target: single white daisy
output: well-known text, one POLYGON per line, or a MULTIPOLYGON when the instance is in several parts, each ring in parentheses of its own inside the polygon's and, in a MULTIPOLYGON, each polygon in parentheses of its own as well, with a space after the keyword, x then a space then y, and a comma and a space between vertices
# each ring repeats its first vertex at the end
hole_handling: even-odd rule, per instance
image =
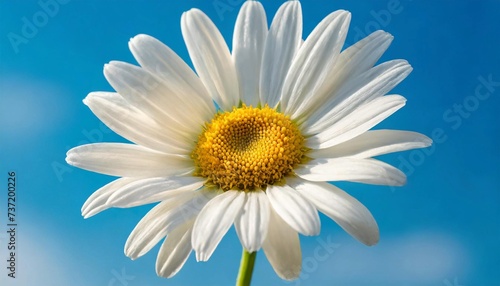
POLYGON ((350 22, 350 13, 342 10, 331 13, 319 23, 306 39, 302 41, 302 17, 300 1, 288 1, 279 8, 269 28, 263 6, 257 1, 245 1, 239 13, 234 30, 232 54, 214 23, 201 10, 193 9, 181 15, 181 29, 196 73, 167 46, 147 35, 138 35, 129 42, 130 49, 140 66, 114 61, 104 66, 105 77, 117 92, 92 92, 84 100, 96 116, 117 133, 133 143, 99 143, 80 146, 69 150, 66 160, 70 164, 90 171, 121 177, 96 191, 83 206, 82 214, 87 218, 111 207, 123 208, 159 202, 135 227, 125 244, 125 254, 133 259, 140 257, 165 238, 159 252, 156 265, 158 275, 169 278, 178 272, 194 248, 198 262, 208 260, 223 237, 233 224, 243 247, 250 254, 262 248, 275 271, 283 279, 298 278, 301 267, 301 252, 298 235, 318 235, 320 231, 319 211, 332 219, 351 235, 366 245, 376 244, 379 239, 378 226, 370 213, 360 202, 328 181, 346 181, 395 186, 403 185, 407 180, 401 171, 372 157, 394 152, 430 146, 432 140, 419 133, 394 130, 369 130, 406 104, 403 96, 386 94, 409 74, 413 68, 404 60, 393 60, 374 66, 394 38, 386 32, 377 31, 341 52, 350 22))

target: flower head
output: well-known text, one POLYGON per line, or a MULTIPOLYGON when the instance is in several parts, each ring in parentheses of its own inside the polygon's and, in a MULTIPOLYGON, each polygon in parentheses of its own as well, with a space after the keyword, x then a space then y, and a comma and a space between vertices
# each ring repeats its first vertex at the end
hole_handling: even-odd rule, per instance
POLYGON ((391 130, 369 130, 406 104, 403 96, 386 94, 410 73, 411 67, 405 60, 393 60, 374 66, 391 42, 392 35, 379 30, 341 52, 350 20, 349 11, 334 11, 321 21, 306 39, 302 40, 302 18, 300 1, 288 1, 279 8, 269 28, 263 7, 259 2, 247 1, 240 10, 234 32, 232 54, 213 22, 201 11, 193 9, 183 14, 181 22, 182 32, 196 73, 169 48, 150 36, 139 35, 130 40, 130 49, 140 66, 115 61, 105 65, 104 74, 117 93, 92 92, 83 101, 106 125, 132 143, 95 143, 74 148, 67 153, 67 163, 84 169, 120 177, 95 192, 83 206, 82 213, 86 218, 112 207, 129 207, 159 202, 138 224, 127 240, 124 253, 133 259, 140 257, 163 239, 156 266, 158 276, 171 277, 178 272, 194 248, 197 260, 208 260, 224 235, 233 224, 244 248, 250 252, 262 249, 278 275, 285 279, 298 278, 301 266, 301 253, 298 235, 318 235, 320 230, 319 211, 334 220, 347 232, 367 246, 379 241, 379 230, 370 212, 358 201, 328 181, 346 181, 395 186, 405 184, 406 178, 401 171, 372 157, 388 153, 429 146, 432 140, 415 132, 391 130))

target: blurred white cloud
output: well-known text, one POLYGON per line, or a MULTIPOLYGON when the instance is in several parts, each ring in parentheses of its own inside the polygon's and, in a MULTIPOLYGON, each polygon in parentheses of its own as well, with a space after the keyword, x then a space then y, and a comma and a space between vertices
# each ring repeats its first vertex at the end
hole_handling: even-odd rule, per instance
MULTIPOLYGON (((332 285, 446 285, 446 281, 466 280, 471 270, 470 259, 467 254, 467 249, 457 238, 445 232, 425 230, 396 236, 383 236, 379 244, 373 247, 367 247, 351 239, 333 240, 340 245, 329 259, 319 265, 315 273, 311 273, 307 279, 295 285, 321 285, 327 282, 332 285)), ((306 259, 308 254, 304 253, 306 259)))
MULTIPOLYGON (((76 265, 69 256, 68 252, 56 230, 51 229, 43 224, 29 223, 21 223, 16 230, 16 274, 16 278, 11 278, 7 276, 8 270, 3 266, 0 277, 0 285, 18 286, 39 285, 66 286, 69 285, 81 285, 75 279, 75 273, 76 265)), ((3 262, 2 265, 6 265, 5 261, 10 257, 7 248, 7 242, 6 230, 2 230, 0 238, 0 256, 3 262)))
POLYGON ((10 138, 9 142, 17 144, 27 142, 39 135, 46 132, 50 132, 61 125, 70 113, 68 109, 68 94, 59 86, 51 82, 19 75, 11 75, 7 77, 0 78, 0 132, 3 138, 10 138))

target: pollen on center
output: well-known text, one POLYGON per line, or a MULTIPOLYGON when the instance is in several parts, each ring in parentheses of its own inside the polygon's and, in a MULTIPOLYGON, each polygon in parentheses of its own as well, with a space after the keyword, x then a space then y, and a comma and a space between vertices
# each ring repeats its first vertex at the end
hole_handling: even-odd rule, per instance
POLYGON ((195 175, 208 178, 209 182, 218 186, 225 191, 232 189, 248 191, 265 188, 266 186, 277 182, 290 173, 301 160, 304 154, 304 139, 295 123, 291 121, 289 117, 267 106, 260 108, 252 108, 244 105, 240 108, 235 108, 230 112, 219 113, 206 127, 199 137, 195 148, 191 155, 197 167, 195 175))

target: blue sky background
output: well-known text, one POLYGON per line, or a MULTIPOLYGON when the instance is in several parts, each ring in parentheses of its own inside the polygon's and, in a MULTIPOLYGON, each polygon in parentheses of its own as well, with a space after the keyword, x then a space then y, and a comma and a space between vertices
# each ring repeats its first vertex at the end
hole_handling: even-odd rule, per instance
MULTIPOLYGON (((347 45, 379 27, 393 34, 396 39, 381 60, 405 58, 415 67, 413 73, 391 93, 403 94, 408 99, 407 106, 377 127, 418 131, 435 139, 433 148, 383 156, 384 161, 400 167, 408 176, 408 185, 396 188, 347 183, 337 184, 369 207, 378 222, 381 233, 380 244, 368 248, 353 239, 323 215, 320 237, 302 237, 303 273, 300 279, 291 283, 280 281, 263 255, 259 251, 253 285, 500 285, 498 274, 500 267, 500 147, 500 87, 500 83, 499 22, 500 1, 416 1, 404 0, 356 1, 338 0, 334 1, 302 1, 305 38, 323 17, 337 9, 347 9, 353 13, 347 45)), ((67 149, 84 143, 102 141, 124 142, 122 138, 109 131, 81 101, 91 91, 112 91, 102 73, 103 65, 113 59, 136 63, 127 48, 128 39, 140 33, 152 35, 168 45, 191 65, 179 28, 182 11, 197 7, 209 15, 230 44, 235 20, 242 1, 235 0, 205 1, 59 1, 47 15, 40 3, 52 1, 0 1, 0 177, 1 183, 0 208, 0 285, 194 285, 232 285, 236 276, 241 248, 234 229, 230 230, 208 263, 197 263, 193 254, 179 274, 168 280, 156 277, 154 267, 158 247, 135 262, 123 255, 123 247, 129 233, 152 205, 130 209, 112 209, 87 220, 81 218, 80 209, 89 194, 114 178, 69 167, 64 160, 67 149), (8 170, 17 173, 18 264, 16 280, 6 277, 6 194, 8 170), (36 24, 32 30, 26 29, 26 21, 36 24)), ((263 1, 270 22, 281 1, 263 1)))

